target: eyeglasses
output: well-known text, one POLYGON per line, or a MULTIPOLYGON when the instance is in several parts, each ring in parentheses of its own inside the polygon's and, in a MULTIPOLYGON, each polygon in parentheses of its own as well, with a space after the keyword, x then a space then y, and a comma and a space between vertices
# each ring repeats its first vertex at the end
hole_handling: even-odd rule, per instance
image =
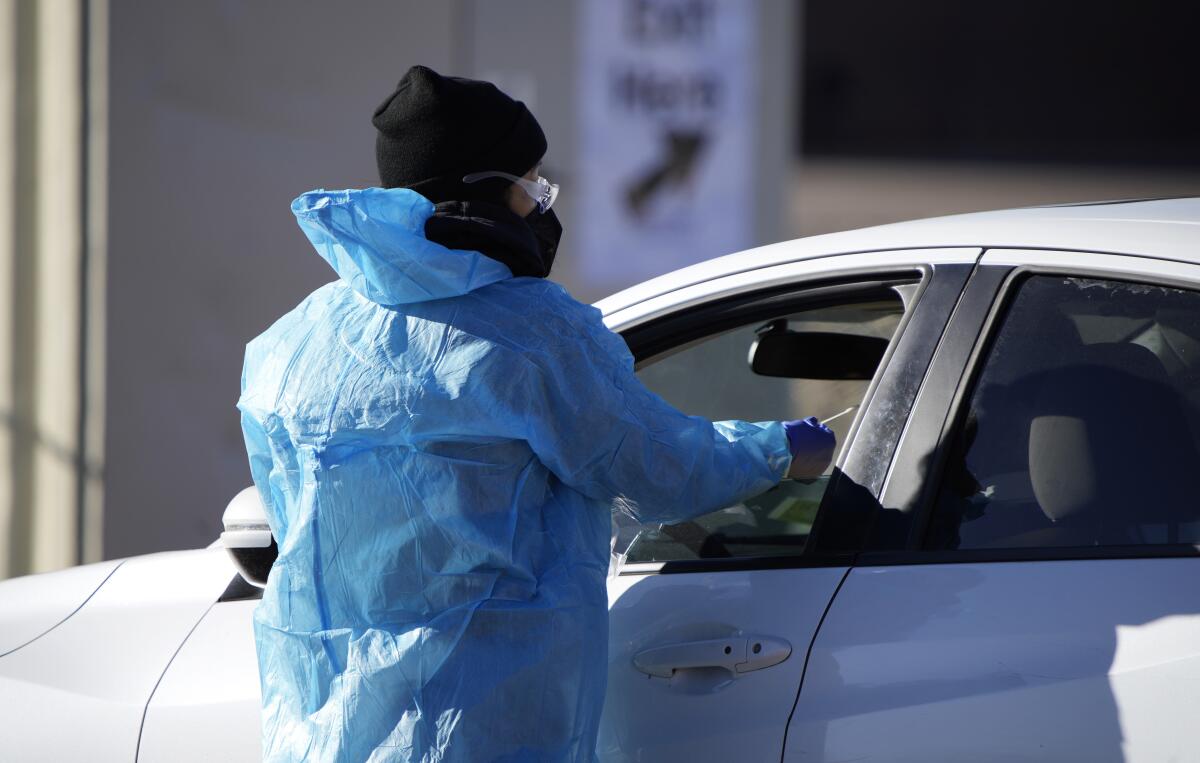
POLYGON ((469 174, 462 178, 463 183, 472 183, 491 178, 501 178, 506 179, 521 187, 527 194, 538 205, 540 212, 544 213, 551 208, 558 195, 559 186, 540 176, 535 180, 531 180, 500 171, 489 171, 469 174))

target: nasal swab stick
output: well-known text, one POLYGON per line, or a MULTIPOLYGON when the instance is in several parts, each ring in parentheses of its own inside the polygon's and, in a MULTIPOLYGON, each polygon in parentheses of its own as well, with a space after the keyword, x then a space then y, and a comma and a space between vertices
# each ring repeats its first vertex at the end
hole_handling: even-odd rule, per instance
POLYGON ((853 405, 834 415, 827 418, 820 422, 822 425, 826 425, 831 422, 849 413, 857 408, 857 405, 853 405))

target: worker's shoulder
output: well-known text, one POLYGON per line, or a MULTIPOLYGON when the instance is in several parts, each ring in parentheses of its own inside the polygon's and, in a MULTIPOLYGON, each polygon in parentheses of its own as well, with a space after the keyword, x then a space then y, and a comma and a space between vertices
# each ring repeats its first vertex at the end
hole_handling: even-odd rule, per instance
POLYGON ((538 278, 514 278, 492 285, 478 292, 485 315, 494 320, 493 327, 510 343, 526 350, 525 354, 538 365, 560 366, 565 362, 602 362, 607 359, 623 364, 629 364, 628 350, 623 340, 604 325, 602 313, 594 307, 576 300, 565 288, 554 282, 538 278))
POLYGON ((578 329, 603 323, 602 314, 592 306, 578 301, 561 285, 543 278, 527 277, 517 277, 498 282, 473 293, 487 302, 496 304, 503 312, 520 317, 524 321, 561 328, 567 324, 578 329))
POLYGON ((286 385, 299 389, 323 377, 325 370, 354 363, 372 354, 372 343, 377 343, 392 332, 398 314, 359 296, 346 282, 338 280, 319 287, 248 343, 245 352, 242 379, 243 389, 258 388, 271 391, 286 385))
POLYGON ((519 277, 502 281, 472 293, 479 307, 492 323, 506 333, 531 337, 540 337, 544 345, 554 347, 564 342, 574 342, 597 331, 605 331, 602 314, 592 306, 575 300, 560 284, 541 278, 519 277))
POLYGON ((248 354, 254 350, 274 345, 297 331, 307 331, 310 326, 326 321, 354 302, 354 292, 343 282, 339 280, 321 286, 304 298, 301 302, 278 318, 260 334, 248 343, 248 354))

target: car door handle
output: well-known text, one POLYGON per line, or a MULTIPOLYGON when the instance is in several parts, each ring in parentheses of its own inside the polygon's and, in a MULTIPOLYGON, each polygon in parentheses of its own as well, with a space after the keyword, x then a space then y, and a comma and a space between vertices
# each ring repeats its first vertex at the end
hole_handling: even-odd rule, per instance
POLYGON ((632 660, 637 669, 651 676, 670 678, 676 670, 717 667, 723 668, 736 675, 780 664, 790 656, 792 649, 790 643, 783 639, 753 635, 737 635, 729 638, 678 643, 650 648, 637 653, 632 660))

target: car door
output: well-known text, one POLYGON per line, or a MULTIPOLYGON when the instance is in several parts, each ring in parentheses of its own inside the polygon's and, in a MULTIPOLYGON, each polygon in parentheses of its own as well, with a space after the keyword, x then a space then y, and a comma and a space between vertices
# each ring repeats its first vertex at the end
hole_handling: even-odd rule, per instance
POLYGON ((224 560, 223 568, 231 581, 223 594, 211 606, 178 649, 156 686, 143 718, 136 760, 140 763, 202 763, 206 761, 248 762, 261 760, 261 695, 253 629, 253 612, 263 593, 243 580, 228 560, 224 560))
POLYGON ((610 643, 608 690, 597 753, 605 761, 778 761, 812 636, 869 528, 871 505, 928 362, 975 259, 977 249, 934 252, 876 253, 782 266, 669 295, 656 306, 641 304, 610 317, 610 325, 623 332, 638 362, 638 374, 647 386, 686 412, 712 419, 781 420, 813 415, 829 419, 840 441, 834 468, 818 480, 786 481, 766 494, 688 522, 664 526, 629 525, 617 520, 610 584, 610 643), (797 357, 769 377, 752 371, 748 357, 764 335, 783 331, 796 336, 822 335, 829 350, 821 357, 797 357), (859 369, 847 368, 844 349, 864 337, 881 341, 887 352, 859 369))
POLYGON ((942 342, 891 468, 878 512, 884 519, 840 589, 815 641, 787 740, 785 760, 1018 760, 1141 761, 1200 760, 1200 734, 1193 720, 1200 709, 1200 557, 1200 505, 1192 480, 1200 462, 1200 268, 1187 264, 1113 255, 995 250, 985 253, 942 342))

